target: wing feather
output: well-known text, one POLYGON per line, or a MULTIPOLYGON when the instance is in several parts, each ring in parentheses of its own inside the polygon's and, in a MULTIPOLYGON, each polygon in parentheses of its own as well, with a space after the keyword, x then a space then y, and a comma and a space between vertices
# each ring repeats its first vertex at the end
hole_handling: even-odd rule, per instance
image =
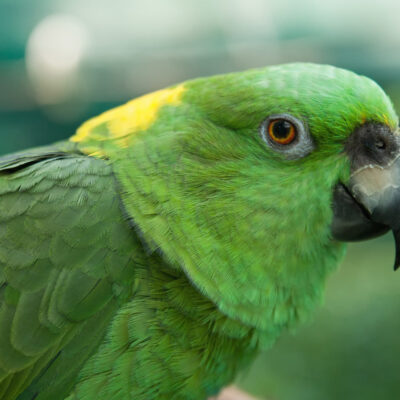
POLYGON ((86 360, 96 349, 104 335, 111 318, 123 299, 131 295, 135 267, 132 255, 138 247, 136 239, 121 213, 113 175, 110 167, 104 161, 51 148, 45 148, 0 158, 0 399, 40 399, 63 398, 69 391, 76 375, 86 360))

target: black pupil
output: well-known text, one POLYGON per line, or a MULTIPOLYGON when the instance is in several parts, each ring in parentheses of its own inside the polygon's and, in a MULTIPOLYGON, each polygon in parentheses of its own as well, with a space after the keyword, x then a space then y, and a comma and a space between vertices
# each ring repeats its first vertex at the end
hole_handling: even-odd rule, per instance
POLYGON ((292 125, 290 122, 283 120, 279 120, 274 123, 273 128, 273 132, 274 136, 278 139, 285 139, 289 136, 292 125))

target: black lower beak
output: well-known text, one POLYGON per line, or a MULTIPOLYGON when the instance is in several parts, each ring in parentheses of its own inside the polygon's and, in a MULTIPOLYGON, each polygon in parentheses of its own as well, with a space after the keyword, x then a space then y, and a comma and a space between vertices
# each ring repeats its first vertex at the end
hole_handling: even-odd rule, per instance
POLYGON ((333 212, 334 216, 332 221, 331 230, 333 236, 336 240, 349 242, 356 241, 360 241, 374 238, 382 235, 389 230, 388 226, 372 221, 368 212, 352 195, 349 189, 341 183, 338 183, 334 189, 333 198, 333 212))

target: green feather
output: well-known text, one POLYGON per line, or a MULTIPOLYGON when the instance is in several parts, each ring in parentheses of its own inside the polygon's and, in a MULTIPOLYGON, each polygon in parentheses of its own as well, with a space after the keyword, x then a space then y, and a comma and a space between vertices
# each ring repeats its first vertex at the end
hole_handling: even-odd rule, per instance
POLYGON ((344 246, 330 238, 332 189, 339 180, 348 180, 350 164, 343 150, 348 136, 365 121, 383 123, 394 130, 399 122, 388 97, 375 82, 339 68, 309 64, 291 64, 194 80, 136 100, 85 123, 71 141, 0 158, 0 399, 15 400, 152 400, 205 400, 234 379, 236 372, 248 366, 259 350, 271 346, 282 331, 305 319, 321 300, 325 281, 344 255, 344 246), (288 113, 301 120, 309 130, 316 148, 305 158, 290 160, 265 144, 259 133, 259 126, 269 115, 288 113))

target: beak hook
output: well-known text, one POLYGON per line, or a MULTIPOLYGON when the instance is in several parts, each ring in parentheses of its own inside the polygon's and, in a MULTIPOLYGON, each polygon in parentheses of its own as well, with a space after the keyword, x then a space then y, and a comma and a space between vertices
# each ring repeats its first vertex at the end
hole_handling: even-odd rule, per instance
POLYGON ((400 266, 400 229, 395 229, 394 231, 393 229, 393 234, 395 241, 395 248, 396 246, 395 252, 395 256, 394 271, 398 270, 398 269, 400 266))

